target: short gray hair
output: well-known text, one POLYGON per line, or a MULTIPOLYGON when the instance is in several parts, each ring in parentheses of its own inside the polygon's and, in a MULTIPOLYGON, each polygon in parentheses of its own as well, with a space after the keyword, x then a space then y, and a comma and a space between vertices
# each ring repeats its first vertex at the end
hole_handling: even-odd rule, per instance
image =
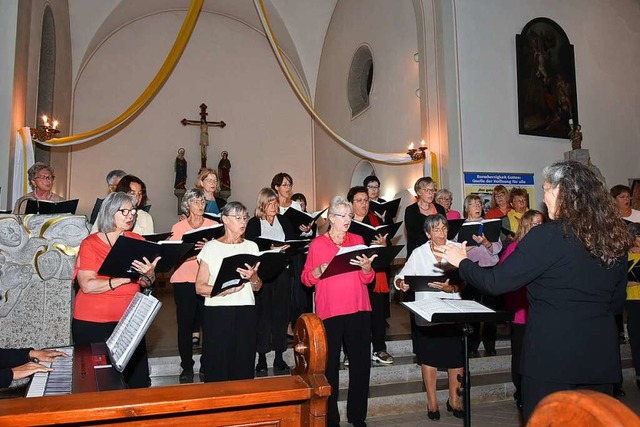
POLYGON ((441 189, 436 192, 435 199, 436 201, 441 198, 447 196, 449 196, 452 200, 452 192, 447 189, 443 188, 444 189, 441 189))
POLYGON ((117 169, 109 172, 106 177, 106 181, 107 185, 111 186, 114 185, 114 181, 119 178, 121 178, 120 179, 128 174, 126 172, 122 170, 117 169))
POLYGON ((104 233, 114 231, 116 227, 114 218, 116 213, 126 202, 130 202, 134 209, 136 205, 136 197, 122 192, 115 192, 109 194, 104 200, 96 219, 97 230, 104 233))
POLYGON ((51 174, 53 179, 55 178, 55 174, 53 169, 47 164, 40 162, 35 162, 28 170, 28 176, 29 184, 32 189, 36 189, 32 182, 36 177, 38 173, 42 170, 48 170, 51 174))
POLYGON ((180 207, 181 211, 188 217, 190 214, 189 203, 194 199, 204 198, 204 193, 202 189, 192 188, 186 192, 183 196, 182 201, 180 207))
POLYGON ((427 233, 431 233, 431 230, 436 226, 442 224, 448 227, 448 222, 445 216, 441 214, 431 214, 426 217, 423 226, 424 231, 427 233))
POLYGON ((343 206, 343 207, 347 207, 351 212, 353 212, 353 208, 352 203, 349 202, 345 197, 341 196, 336 196, 332 198, 330 205, 328 209, 328 215, 331 215, 337 213, 338 207, 343 206))

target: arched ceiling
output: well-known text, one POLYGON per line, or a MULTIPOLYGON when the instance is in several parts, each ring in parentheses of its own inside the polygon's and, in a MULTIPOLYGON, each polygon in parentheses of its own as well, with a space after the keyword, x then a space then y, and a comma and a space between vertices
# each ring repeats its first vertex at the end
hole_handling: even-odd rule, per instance
MULTIPOLYGON (((324 37, 337 0, 264 0, 271 24, 282 49, 298 73, 308 93, 313 97, 324 37)), ((104 42, 121 27, 135 20, 152 14, 174 10, 187 10, 191 0, 101 0, 97 1, 77 0, 69 0, 71 22, 73 57, 73 78, 76 83, 84 66, 104 42)), ((206 0, 201 13, 214 13, 238 20, 264 33, 252 0, 206 0)))

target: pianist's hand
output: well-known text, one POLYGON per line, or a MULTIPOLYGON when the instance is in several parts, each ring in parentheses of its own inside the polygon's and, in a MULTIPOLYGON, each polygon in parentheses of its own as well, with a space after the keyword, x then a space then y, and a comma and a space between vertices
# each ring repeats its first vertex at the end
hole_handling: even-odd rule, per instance
POLYGON ((29 353, 29 359, 36 360, 48 362, 54 362, 57 357, 68 357, 68 355, 62 351, 52 350, 31 350, 29 353))
POLYGON ((14 380, 28 377, 37 372, 49 372, 54 370, 52 368, 48 368, 38 363, 32 362, 27 363, 17 367, 12 368, 13 374, 13 378, 14 380))

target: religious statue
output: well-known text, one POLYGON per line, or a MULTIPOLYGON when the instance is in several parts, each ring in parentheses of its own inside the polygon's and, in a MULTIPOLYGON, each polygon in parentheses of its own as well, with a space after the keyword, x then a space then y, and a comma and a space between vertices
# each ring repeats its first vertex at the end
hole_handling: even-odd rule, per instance
POLYGON ((573 160, 581 163, 589 167, 604 185, 606 183, 605 179, 598 167, 592 163, 589 151, 590 150, 581 148, 583 137, 580 124, 575 124, 570 121, 570 125, 571 129, 568 135, 571 140, 572 150, 564 153, 564 160, 573 160))
POLYGON ((192 125, 196 125, 200 127, 200 139, 199 146, 200 144, 201 163, 200 170, 207 168, 207 148, 209 145, 209 140, 208 127, 217 127, 224 128, 227 124, 223 121, 207 121, 207 105, 203 103, 200 106, 200 120, 189 120, 184 117, 181 121, 182 126, 192 125))
POLYGON ((187 162, 184 157, 185 153, 185 148, 179 148, 177 154, 174 166, 175 174, 175 178, 174 189, 186 189, 187 175, 187 162))
POLYGON ((231 163, 228 157, 228 151, 222 151, 221 155, 222 157, 218 165, 218 172, 220 184, 221 194, 223 198, 225 194, 230 195, 231 189, 231 182, 230 175, 231 163))
POLYGON ((209 142, 208 125, 205 123, 201 123, 200 128, 201 133, 200 134, 200 139, 201 161, 201 169, 207 168, 207 147, 209 146, 209 142))

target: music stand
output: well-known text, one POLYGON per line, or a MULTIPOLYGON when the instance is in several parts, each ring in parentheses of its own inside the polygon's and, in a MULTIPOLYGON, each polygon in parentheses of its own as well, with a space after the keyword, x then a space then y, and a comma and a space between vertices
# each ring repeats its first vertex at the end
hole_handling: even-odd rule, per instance
POLYGON ((464 371, 462 378, 458 374, 458 379, 462 385, 464 401, 464 427, 471 427, 471 397, 470 393, 471 383, 469 365, 468 339, 471 328, 470 323, 477 322, 497 322, 512 321, 515 313, 503 311, 495 311, 491 310, 491 312, 468 312, 446 313, 434 313, 431 322, 416 313, 416 324, 419 326, 425 326, 432 325, 436 323, 453 323, 460 324, 462 328, 463 352, 463 363, 464 371))

